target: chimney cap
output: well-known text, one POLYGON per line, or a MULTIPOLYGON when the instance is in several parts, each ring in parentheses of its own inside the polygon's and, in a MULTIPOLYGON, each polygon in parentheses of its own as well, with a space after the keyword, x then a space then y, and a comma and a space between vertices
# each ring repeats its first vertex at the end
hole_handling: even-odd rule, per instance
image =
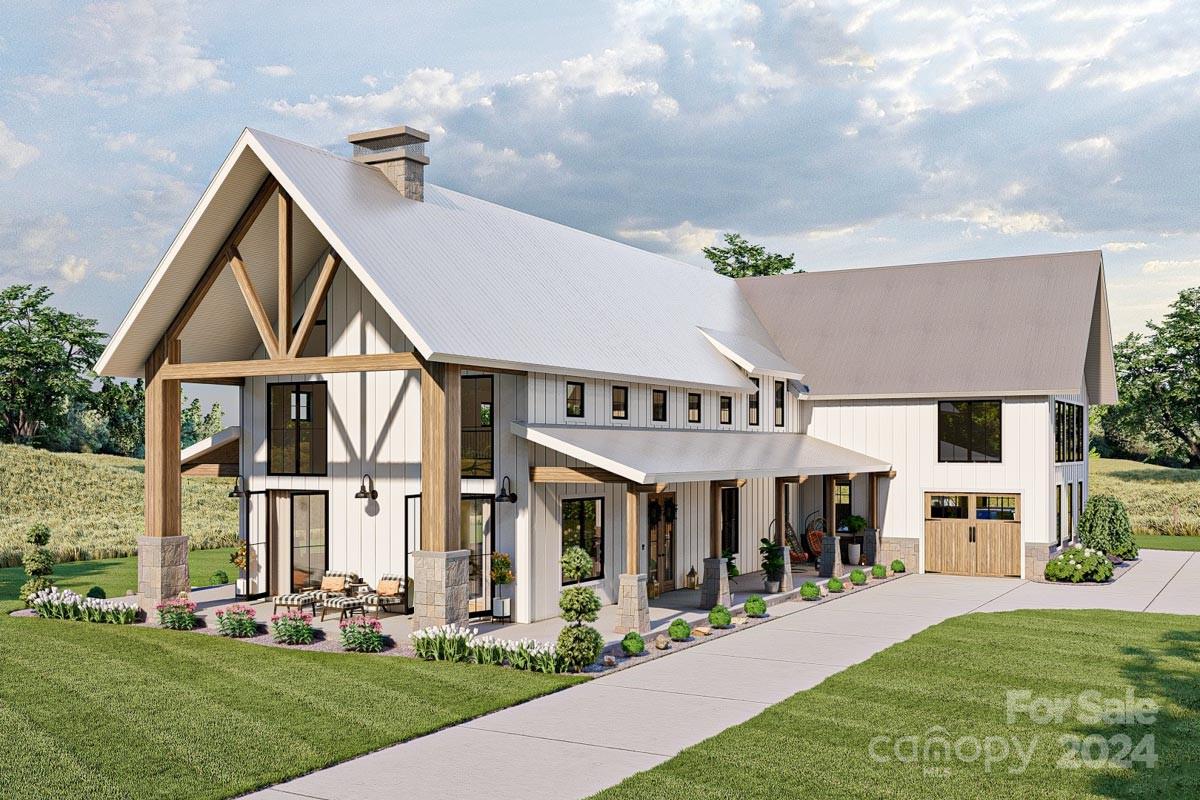
POLYGON ((353 144, 362 144, 380 139, 396 137, 412 137, 413 143, 420 142, 428 142, 430 138, 429 134, 425 132, 406 125, 397 126, 352 133, 347 136, 347 142, 353 144))

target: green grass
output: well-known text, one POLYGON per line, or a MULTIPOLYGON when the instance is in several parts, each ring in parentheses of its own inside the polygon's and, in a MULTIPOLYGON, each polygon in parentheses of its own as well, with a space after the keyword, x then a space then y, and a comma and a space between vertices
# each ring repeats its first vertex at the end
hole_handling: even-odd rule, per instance
POLYGON ((607 800, 659 797, 722 798, 984 798, 1197 797, 1200 783, 1200 617, 1098 611, 1020 612, 960 616, 935 626, 772 707, 752 719, 688 749, 668 761, 596 796, 607 800), (1077 698, 1084 690, 1099 690, 1105 698, 1123 698, 1127 685, 1140 697, 1162 704, 1154 724, 1147 725, 1083 724, 1072 712, 1060 723, 1036 725, 1022 714, 1013 725, 1006 722, 1006 690, 1029 689, 1034 697, 1077 698), (953 743, 964 737, 1004 737, 1036 748, 1026 771, 1010 775, 1016 756, 986 772, 983 760, 900 763, 885 744, 875 751, 893 755, 891 763, 876 763, 868 750, 874 736, 918 736, 921 744, 941 733, 953 743), (1141 737, 1153 733, 1157 767, 1060 769, 1055 765, 1068 749, 1058 741, 1062 734, 1141 737))
POLYGON ((1128 510, 1135 534, 1145 535, 1152 534, 1200 536, 1200 470, 1170 468, 1121 459, 1090 459, 1090 493, 1107 493, 1115 496, 1123 502, 1128 510))
MULTIPOLYGON (((135 556, 125 558, 71 562, 55 565, 53 581, 59 588, 70 589, 83 594, 92 586, 100 586, 110 598, 122 596, 128 591, 137 591, 137 560, 135 556)), ((238 572, 228 561, 233 548, 222 548, 210 550, 193 550, 189 555, 191 582, 194 586, 205 586, 213 584, 211 577, 216 570, 223 570, 233 580, 238 572)), ((0 568, 0 601, 17 599, 20 586, 28 579, 21 567, 0 568)))
POLYGON ((1200 551, 1200 536, 1176 536, 1154 535, 1135 535, 1134 539, 1139 549, 1148 549, 1182 551, 1200 551))
MULTIPOLYGON (((0 604, 0 786, 6 800, 74 798, 225 798, 264 786, 547 693, 582 680, 495 667, 426 662, 394 657, 296 651, 260 646, 199 634, 7 616, 15 604, 0 604)), ((420 787, 401 787, 405 796, 420 797, 420 787)))
MULTIPOLYGON (((62 561, 112 558, 136 554, 136 538, 144 532, 142 460, 104 455, 54 453, 17 445, 0 445, 0 567, 19 565, 29 525, 42 521, 52 528, 51 548, 62 561)), ((227 496, 231 481, 217 478, 183 478, 183 532, 190 537, 192 548, 230 547, 235 543, 238 528, 237 501, 227 496)))

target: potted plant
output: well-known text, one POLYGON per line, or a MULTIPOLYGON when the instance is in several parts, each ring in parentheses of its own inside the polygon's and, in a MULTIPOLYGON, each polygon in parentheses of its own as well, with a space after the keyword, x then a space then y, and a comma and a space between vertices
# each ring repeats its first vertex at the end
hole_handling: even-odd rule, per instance
POLYGON ((765 580, 765 592, 769 594, 779 593, 786 564, 781 546, 769 539, 763 538, 760 542, 759 548, 765 580))
MULTIPOLYGON (((867 522, 861 515, 850 515, 846 520, 846 529, 849 534, 857 536, 862 534, 867 529, 867 522)), ((849 542, 847 545, 847 560, 849 564, 858 565, 861 559, 862 547, 861 542, 849 542)))
MULTIPOLYGON (((493 585, 499 588, 501 595, 504 587, 511 584, 515 579, 510 556, 502 551, 492 555, 491 562, 491 580, 493 585)), ((511 599, 496 595, 492 600, 492 618, 502 618, 507 619, 511 618, 511 599)))
POLYGON ((241 538, 229 558, 230 563, 239 571, 235 588, 236 595, 245 597, 248 593, 248 570, 249 560, 248 541, 241 538))

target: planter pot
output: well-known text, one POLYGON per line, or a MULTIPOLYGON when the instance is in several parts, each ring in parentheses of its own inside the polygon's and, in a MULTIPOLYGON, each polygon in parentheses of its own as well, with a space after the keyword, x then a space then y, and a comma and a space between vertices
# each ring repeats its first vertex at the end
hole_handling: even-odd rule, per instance
POLYGON ((236 595, 241 596, 245 596, 247 593, 247 579, 240 577, 236 579, 235 588, 236 595))
POLYGON ((861 559, 862 547, 860 543, 850 543, 847 545, 848 557, 848 563, 853 566, 858 566, 861 559))
POLYGON ((511 615, 511 599, 507 598, 493 598, 492 603, 492 616, 499 618, 509 618, 511 615))
POLYGON ((765 580, 765 592, 768 594, 775 594, 779 592, 781 587, 781 581, 779 580, 771 581, 773 580, 765 580))

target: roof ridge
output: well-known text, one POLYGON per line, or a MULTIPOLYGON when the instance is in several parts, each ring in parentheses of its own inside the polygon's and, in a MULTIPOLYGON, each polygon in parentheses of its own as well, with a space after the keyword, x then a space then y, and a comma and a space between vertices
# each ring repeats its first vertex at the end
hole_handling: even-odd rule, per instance
POLYGON ((949 259, 937 261, 850 267, 838 267, 768 276, 754 276, 735 279, 739 281, 752 281, 857 272, 912 269, 956 265, 980 265, 1001 262, 1015 262, 1036 259, 1059 258, 1071 256, 1095 255, 1102 256, 1102 249, 1096 249, 1039 253, 959 259, 949 259))

